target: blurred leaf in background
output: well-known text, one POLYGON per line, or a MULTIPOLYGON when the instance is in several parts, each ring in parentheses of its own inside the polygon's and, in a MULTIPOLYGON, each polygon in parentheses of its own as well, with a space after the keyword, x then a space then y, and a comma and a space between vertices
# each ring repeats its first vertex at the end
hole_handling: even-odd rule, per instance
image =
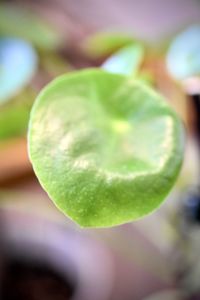
POLYGON ((65 59, 63 58, 58 54, 54 52, 46 52, 44 53, 40 53, 40 64, 43 70, 45 70, 45 72, 53 78, 57 76, 61 75, 73 69, 72 65, 65 59))
POLYGON ((110 32, 103 32, 103 31, 95 34, 87 38, 84 42, 82 46, 83 47, 83 51, 90 57, 95 59, 103 57, 110 55, 114 52, 125 46, 132 44, 134 41, 133 37, 128 35, 124 33, 110 32))
POLYGON ((138 42, 136 42, 132 44, 122 48, 115 53, 110 57, 103 63, 102 68, 109 72, 114 73, 126 75, 135 75, 138 71, 141 64, 144 58, 144 48, 142 44, 138 42))
POLYGON ((31 45, 23 40, 16 38, 0 38, 0 104, 11 99, 14 96, 28 83, 29 83, 36 71, 37 67, 37 55, 35 51, 31 45))
POLYGON ((30 11, 23 9, 23 7, 18 7, 9 5, 1 4, 0 7, 0 35, 9 36, 13 36, 22 38, 32 43, 36 47, 41 50, 54 49, 58 47, 61 43, 62 39, 60 34, 48 24, 40 18, 30 12, 30 11))
POLYGON ((30 88, 25 88, 19 95, 12 99, 13 100, 0 106, 0 141, 3 140, 19 136, 24 136, 26 133, 28 125, 30 110, 33 102, 35 98, 35 94, 33 90, 30 88))
POLYGON ((175 78, 179 80, 184 79, 188 77, 200 74, 200 25, 193 25, 175 37, 170 46, 166 57, 167 67, 171 75, 175 78))
POLYGON ((61 44, 61 37, 59 33, 35 13, 22 7, 11 4, 9 5, 1 4, 0 7, 0 141, 25 135, 27 130, 30 110, 36 94, 36 90, 40 89, 42 85, 56 76, 67 72, 69 67, 68 63, 57 53, 58 48, 61 44), (31 87, 33 82, 34 89, 31 87))

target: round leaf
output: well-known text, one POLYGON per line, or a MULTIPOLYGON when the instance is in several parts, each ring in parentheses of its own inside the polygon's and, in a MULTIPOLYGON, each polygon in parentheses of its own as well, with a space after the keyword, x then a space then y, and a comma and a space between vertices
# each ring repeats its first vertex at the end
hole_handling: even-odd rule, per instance
POLYGON ((13 96, 26 85, 30 81, 36 70, 37 64, 37 57, 35 52, 31 45, 24 41, 19 39, 13 38, 1 38, 0 41, 0 103, 9 100, 13 96))
POLYGON ((189 28, 185 31, 180 34, 173 40, 168 52, 167 57, 167 66, 170 73, 177 79, 183 79, 192 76, 200 74, 200 25, 196 25, 189 28))
POLYGON ((33 106, 29 126, 29 154, 36 174, 41 184, 58 207, 73 220, 84 227, 104 227, 117 225, 137 219, 151 212, 159 206, 173 185, 181 165, 183 150, 183 131, 181 123, 176 115, 162 97, 145 85, 126 76, 108 73, 102 70, 90 69, 62 76, 52 82, 41 92, 33 106))
POLYGON ((102 66, 103 69, 112 73, 122 74, 127 75, 133 75, 137 72, 144 57, 144 49, 142 45, 138 43, 137 43, 130 45, 123 48, 118 51, 104 62, 102 66))

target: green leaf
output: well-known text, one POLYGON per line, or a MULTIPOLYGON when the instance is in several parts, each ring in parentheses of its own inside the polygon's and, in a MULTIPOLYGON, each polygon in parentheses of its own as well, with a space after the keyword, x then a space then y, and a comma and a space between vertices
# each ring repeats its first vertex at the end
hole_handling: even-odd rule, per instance
POLYGON ((154 85, 155 87, 155 75, 149 71, 147 70, 143 70, 141 71, 137 74, 136 75, 138 80, 142 81, 145 84, 153 87, 154 85))
POLYGON ((0 38, 0 104, 11 99, 23 88, 29 83, 36 71, 37 67, 37 56, 34 50, 30 44, 20 39, 16 38, 0 38))
POLYGON ((110 55, 114 52, 125 46, 132 44, 134 40, 134 38, 124 33, 110 32, 99 32, 89 37, 84 41, 83 45, 83 49, 84 51, 88 56, 96 59, 110 55))
POLYGON ((109 73, 99 69, 90 69, 83 71, 78 71, 59 77, 51 83, 41 92, 33 106, 30 119, 28 139, 29 145, 29 154, 36 174, 40 182, 59 209, 83 227, 104 227, 117 225, 137 219, 151 212, 159 206, 173 186, 181 165, 183 153, 183 127, 178 117, 161 96, 140 82, 125 76, 109 73))
POLYGON ((126 75, 135 75, 139 69, 140 66, 144 57, 144 48, 141 44, 137 43, 134 43, 121 49, 114 54, 105 61, 102 66, 103 69, 112 73, 114 73, 126 75))
POLYGON ((20 37, 30 42, 35 46, 40 49, 45 50, 51 50, 56 48, 60 45, 61 41, 61 37, 59 33, 55 31, 52 27, 40 18, 22 7, 18 6, 1 4, 0 7, 0 34, 6 36, 20 37))
POLYGON ((28 126, 28 123, 30 115, 30 111, 32 106, 33 100, 35 95, 34 95, 33 91, 32 91, 28 89, 24 90, 16 97, 11 101, 0 106, 0 141, 15 137, 22 136, 26 134, 28 126))
POLYGON ((72 67, 69 62, 68 62, 62 58, 62 57, 57 54, 53 52, 47 53, 47 52, 40 54, 40 64, 43 69, 53 78, 55 77, 66 73, 72 69, 72 67))
POLYGON ((200 75, 200 25, 190 27, 186 30, 178 35, 172 42, 167 54, 167 66, 169 71, 175 79, 184 79, 188 77, 196 75, 200 75))

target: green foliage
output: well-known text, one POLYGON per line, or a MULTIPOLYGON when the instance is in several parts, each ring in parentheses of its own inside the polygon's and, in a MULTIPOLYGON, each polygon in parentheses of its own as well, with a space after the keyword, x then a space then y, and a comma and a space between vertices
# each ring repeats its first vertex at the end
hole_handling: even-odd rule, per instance
POLYGON ((29 89, 24 89, 19 95, 14 98, 11 99, 13 100, 0 106, 0 141, 6 139, 25 135, 27 131, 30 114, 30 112, 35 94, 29 89))
POLYGON ((55 49, 61 42, 61 37, 58 32, 49 25, 45 23, 42 19, 22 7, 11 5, 0 4, 0 35, 7 36, 18 37, 26 40, 32 43, 33 45, 42 50, 46 50, 55 49))
POLYGON ((183 129, 179 118, 161 96, 139 81, 122 75, 113 74, 96 69, 83 70, 59 77, 47 86, 40 94, 34 104, 31 114, 28 137, 29 147, 29 154, 36 174, 40 182, 59 209, 83 227, 103 227, 112 226, 132 221, 142 217, 156 209, 162 202, 173 186, 181 165, 183 154, 183 129))
POLYGON ((83 45, 83 49, 84 51, 89 57, 96 58, 104 57, 110 55, 121 48, 129 45, 133 43, 134 41, 133 37, 130 36, 124 33, 114 32, 99 32, 89 37, 84 41, 83 45))
POLYGON ((65 60, 57 54, 53 52, 46 52, 40 54, 40 63, 41 67, 46 73, 52 77, 55 77, 64 74, 72 69, 72 67, 69 62, 65 60))
POLYGON ((141 64, 144 58, 144 47, 139 43, 134 42, 136 43, 134 43, 119 50, 110 57, 103 63, 102 68, 107 71, 114 73, 125 75, 135 75, 138 71, 141 64))

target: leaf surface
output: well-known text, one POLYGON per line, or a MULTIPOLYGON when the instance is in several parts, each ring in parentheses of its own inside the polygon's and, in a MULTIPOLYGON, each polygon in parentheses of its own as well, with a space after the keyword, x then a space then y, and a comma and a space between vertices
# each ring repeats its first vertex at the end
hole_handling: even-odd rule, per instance
POLYGON ((156 209, 162 202, 172 187, 178 174, 181 165, 183 154, 183 131, 182 124, 176 114, 160 95, 142 83, 122 75, 113 74, 97 69, 88 69, 90 70, 79 71, 59 77, 51 83, 41 92, 33 106, 29 127, 29 154, 36 174, 41 184, 59 209, 83 227, 108 227, 132 221, 142 217, 156 209))

